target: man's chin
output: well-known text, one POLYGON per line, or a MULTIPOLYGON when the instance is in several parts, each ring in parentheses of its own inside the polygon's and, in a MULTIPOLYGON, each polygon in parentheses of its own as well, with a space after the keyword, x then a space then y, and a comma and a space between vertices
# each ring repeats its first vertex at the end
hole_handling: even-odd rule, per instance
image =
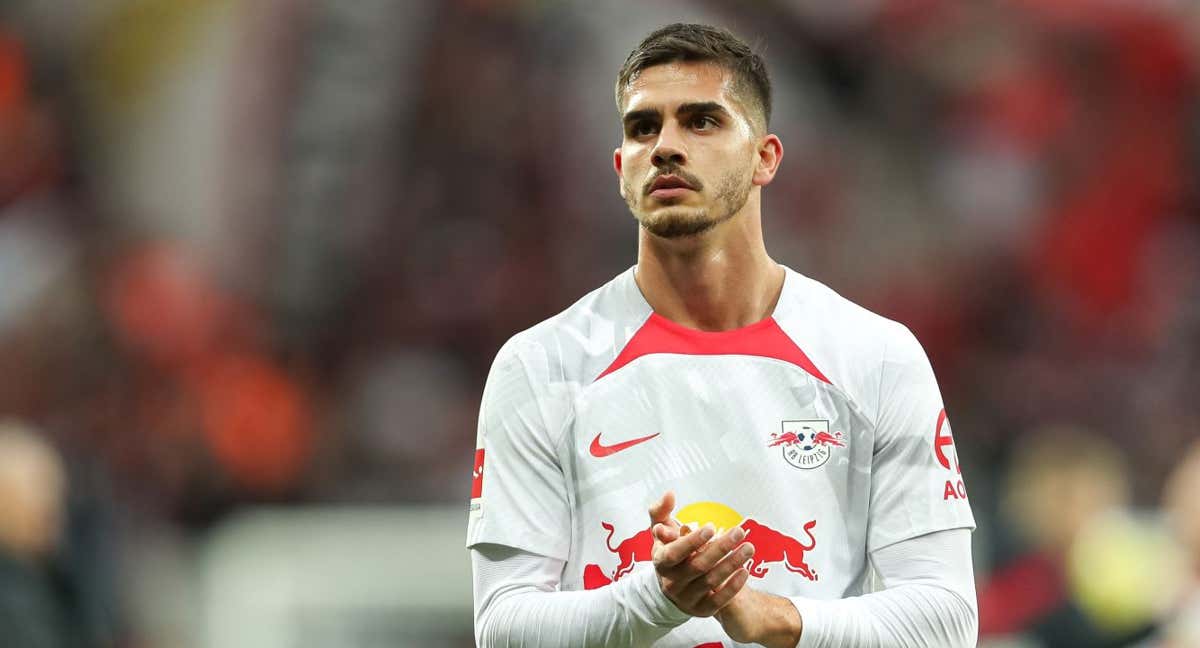
POLYGON ((638 219, 642 228, 659 238, 670 239, 675 239, 702 234, 711 230, 718 222, 703 216, 687 214, 667 214, 638 219))

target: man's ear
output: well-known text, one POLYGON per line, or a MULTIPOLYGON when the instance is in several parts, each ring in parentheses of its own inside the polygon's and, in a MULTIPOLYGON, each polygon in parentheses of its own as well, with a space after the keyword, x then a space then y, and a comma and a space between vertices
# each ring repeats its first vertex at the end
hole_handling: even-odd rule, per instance
POLYGON ((621 181, 622 177, 621 173, 622 169, 622 161, 621 148, 614 149, 613 158, 613 168, 618 178, 619 188, 619 192, 623 199, 625 198, 624 189, 624 183, 621 181))
POLYGON ((764 186, 770 183, 773 179, 783 158, 784 152, 781 140, 775 134, 767 134, 760 142, 758 149, 758 159, 752 179, 752 184, 758 186, 764 186))

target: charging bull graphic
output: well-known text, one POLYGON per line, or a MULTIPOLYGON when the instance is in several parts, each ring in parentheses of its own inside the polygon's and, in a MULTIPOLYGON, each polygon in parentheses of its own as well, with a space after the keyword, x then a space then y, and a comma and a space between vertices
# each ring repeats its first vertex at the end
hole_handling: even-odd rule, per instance
POLYGON ((598 564, 587 564, 583 573, 584 589, 589 590, 596 589, 610 584, 614 581, 605 574, 598 564))
POLYGON ((615 527, 603 521, 600 525, 608 531, 606 542, 609 551, 618 554, 619 564, 613 576, 613 580, 618 580, 632 570, 635 562, 652 560, 653 538, 651 528, 640 531, 633 536, 622 541, 615 549, 611 543, 615 527))
POLYGON ((767 447, 775 447, 799 444, 801 441, 798 435, 794 432, 788 431, 790 432, 776 433, 771 433, 771 440, 767 447))
POLYGON ((768 571, 764 564, 781 562, 788 571, 800 574, 811 581, 816 581, 819 577, 804 560, 805 553, 815 548, 816 541, 812 531, 816 524, 815 520, 809 521, 803 528, 809 539, 809 544, 802 544, 794 538, 773 529, 753 519, 747 519, 740 525, 746 532, 744 543, 751 543, 755 549, 754 556, 750 559, 747 569, 751 575, 760 578, 765 577, 768 571))
POLYGON ((814 435, 813 442, 817 445, 843 447, 845 447, 845 443, 841 440, 843 437, 843 433, 839 431, 832 435, 824 431, 819 431, 814 435))
MULTIPOLYGON (((798 574, 811 581, 819 580, 817 573, 805 560, 806 553, 814 549, 817 544, 813 531, 816 525, 816 519, 803 524, 803 530, 807 538, 807 543, 803 543, 789 535, 751 518, 743 518, 727 507, 714 503, 700 503, 701 506, 719 506, 738 517, 729 526, 740 526, 746 533, 743 543, 751 543, 755 549, 754 556, 745 564, 751 576, 761 578, 766 576, 771 565, 779 562, 790 572, 798 574)), ((643 529, 613 546, 614 525, 601 521, 601 526, 607 531, 606 546, 609 551, 617 555, 618 564, 610 577, 598 564, 587 564, 583 570, 584 589, 597 589, 618 580, 632 571, 638 562, 651 562, 654 539, 650 529, 643 529)), ((702 525, 697 521, 684 521, 695 528, 702 525)), ((718 529, 729 528, 718 524, 718 529)))
MULTIPOLYGON (((845 447, 845 443, 841 440, 844 436, 842 432, 838 431, 831 435, 829 432, 821 430, 813 432, 810 443, 814 446, 830 446, 845 447)), ((801 444, 804 440, 795 432, 788 431, 781 433, 772 433, 768 447, 788 446, 801 444)))

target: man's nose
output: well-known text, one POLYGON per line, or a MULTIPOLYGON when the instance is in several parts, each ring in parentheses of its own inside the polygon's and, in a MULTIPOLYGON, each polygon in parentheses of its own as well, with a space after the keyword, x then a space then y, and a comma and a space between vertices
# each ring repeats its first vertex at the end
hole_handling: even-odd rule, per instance
POLYGON ((683 165, 687 160, 686 150, 683 144, 681 134, 676 126, 664 124, 660 131, 658 140, 652 154, 652 164, 657 167, 673 165, 683 165))

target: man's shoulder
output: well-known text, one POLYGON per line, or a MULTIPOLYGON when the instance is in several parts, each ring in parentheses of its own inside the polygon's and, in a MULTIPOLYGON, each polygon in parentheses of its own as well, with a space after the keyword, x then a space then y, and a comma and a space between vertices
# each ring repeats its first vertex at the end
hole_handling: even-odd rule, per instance
POLYGON ((631 270, 627 270, 584 296, 562 311, 512 336, 500 350, 496 362, 520 362, 528 372, 545 373, 547 378, 557 375, 557 380, 571 382, 589 382, 607 367, 650 315, 650 309, 629 293, 637 290, 631 270))
POLYGON ((905 325, 875 312, 853 301, 822 282, 789 269, 789 281, 795 286, 783 296, 791 302, 782 310, 781 326, 794 329, 812 345, 855 355, 864 354, 878 356, 887 346, 898 343, 913 336, 905 325))
POLYGON ((844 296, 823 283, 790 270, 789 287, 777 308, 779 325, 808 356, 816 367, 828 378, 829 382, 868 413, 876 409, 881 372, 887 359, 899 357, 908 358, 925 357, 920 345, 905 325, 874 312, 844 296))

